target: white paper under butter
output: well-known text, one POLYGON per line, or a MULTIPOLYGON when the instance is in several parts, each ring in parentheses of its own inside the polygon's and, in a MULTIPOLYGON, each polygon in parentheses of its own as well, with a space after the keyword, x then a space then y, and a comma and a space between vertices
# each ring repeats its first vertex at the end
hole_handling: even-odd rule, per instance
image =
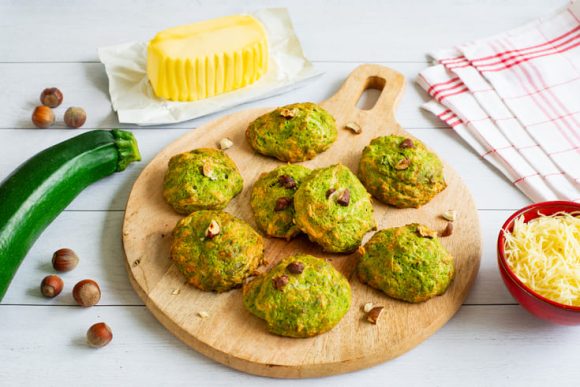
POLYGON ((244 103, 265 98, 285 92, 300 86, 306 80, 321 74, 304 55, 299 41, 294 32, 287 9, 266 9, 250 14, 262 22, 267 31, 269 44, 270 56, 268 72, 252 85, 230 92, 206 99, 192 102, 173 102, 156 97, 148 80, 146 72, 146 58, 147 42, 136 42, 100 48, 98 53, 100 61, 104 64, 109 81, 109 91, 113 108, 118 114, 119 122, 142 125, 155 125, 176 123, 189 120, 244 103))

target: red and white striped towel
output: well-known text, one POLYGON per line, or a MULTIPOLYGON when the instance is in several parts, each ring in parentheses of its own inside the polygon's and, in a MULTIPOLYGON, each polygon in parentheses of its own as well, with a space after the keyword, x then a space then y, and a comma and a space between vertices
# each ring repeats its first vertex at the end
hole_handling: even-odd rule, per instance
POLYGON ((562 199, 580 202, 580 0, 555 14, 506 33, 433 54, 437 64, 421 72, 417 81, 434 99, 423 106, 448 124, 479 154, 502 172, 533 201, 562 199))

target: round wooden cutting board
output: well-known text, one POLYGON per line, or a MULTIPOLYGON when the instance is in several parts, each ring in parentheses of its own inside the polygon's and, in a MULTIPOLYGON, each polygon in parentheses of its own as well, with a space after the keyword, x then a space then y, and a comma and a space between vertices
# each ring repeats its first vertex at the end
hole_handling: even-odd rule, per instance
MULTIPOLYGON (((245 372, 273 377, 296 378, 337 374, 368 367, 398 356, 418 345, 445 324, 460 307, 476 276, 480 264, 481 244, 479 224, 476 208, 467 188, 453 169, 445 163, 445 174, 448 187, 428 204, 418 209, 397 209, 375 202, 374 209, 379 229, 419 222, 441 231, 447 223, 440 215, 448 209, 457 209, 458 215, 452 235, 441 239, 456 260, 456 277, 445 294, 420 304, 410 304, 394 300, 360 283, 353 272, 357 254, 347 255, 325 254, 304 236, 289 242, 279 239, 264 238, 266 258, 273 263, 293 253, 302 252, 329 259, 350 281, 352 288, 352 307, 338 325, 331 331, 313 338, 297 339, 278 337, 267 332, 265 323, 243 309, 241 289, 219 294, 200 291, 188 285, 169 259, 172 229, 180 218, 162 198, 162 184, 168 161, 174 154, 202 147, 215 147, 220 139, 228 136, 236 144, 226 151, 238 166, 244 179, 244 190, 225 209, 255 226, 249 201, 252 186, 259 174, 277 167, 281 162, 255 154, 245 139, 245 130, 250 121, 272 109, 264 108, 235 113, 191 131, 161 151, 141 174, 134 185, 126 208, 123 237, 129 275, 132 284, 149 309, 164 326, 192 348, 217 361, 245 372), (368 302, 385 307, 376 326, 367 322, 361 309, 368 302), (198 312, 206 312, 209 316, 201 318, 198 312)), ((376 65, 362 65, 354 70, 334 96, 320 104, 336 117, 339 130, 338 138, 331 148, 303 165, 315 168, 342 162, 356 173, 362 149, 375 137, 393 133, 405 133, 395 120, 394 110, 405 83, 404 76, 390 69, 376 65), (356 104, 363 91, 370 88, 382 90, 375 106, 369 110, 359 110, 356 104), (357 135, 343 127, 351 121, 361 126, 363 132, 357 135)))

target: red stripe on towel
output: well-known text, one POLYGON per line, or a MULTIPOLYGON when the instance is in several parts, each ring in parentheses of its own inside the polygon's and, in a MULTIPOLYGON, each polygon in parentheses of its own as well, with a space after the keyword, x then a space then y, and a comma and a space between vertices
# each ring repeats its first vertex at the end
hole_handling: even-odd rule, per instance
MULTIPOLYGON (((440 83, 432 84, 427 91, 430 95, 431 94, 433 90, 440 88, 458 81, 460 81, 461 80, 457 77, 453 78, 448 81, 440 83)), ((428 82, 423 76, 423 78, 427 84, 430 84, 430 82, 428 82)))
POLYGON ((515 61, 511 63, 506 63, 510 60, 503 60, 498 64, 493 64, 501 66, 499 67, 487 69, 482 66, 476 66, 479 71, 484 72, 495 72, 502 71, 523 63, 530 61, 530 60, 561 53, 568 51, 575 48, 580 45, 580 42, 576 42, 574 45, 566 47, 562 49, 551 52, 547 52, 543 54, 534 56, 524 57, 515 61))
POLYGON ((513 184, 517 184, 524 181, 530 177, 539 176, 539 173, 534 173, 536 174, 527 175, 513 181, 513 184))
POLYGON ((528 51, 532 51, 539 48, 542 48, 548 45, 555 43, 580 30, 580 25, 567 32, 557 37, 546 42, 531 46, 521 49, 515 49, 498 52, 496 54, 480 58, 474 59, 471 62, 475 65, 480 62, 484 62, 492 59, 503 58, 503 56, 508 55, 514 53, 519 53, 517 55, 528 54, 528 51))
POLYGON ((455 92, 450 93, 446 93, 439 96, 436 100, 441 103, 443 100, 449 97, 464 93, 468 91, 468 89, 467 87, 463 87, 465 88, 459 90, 455 92))

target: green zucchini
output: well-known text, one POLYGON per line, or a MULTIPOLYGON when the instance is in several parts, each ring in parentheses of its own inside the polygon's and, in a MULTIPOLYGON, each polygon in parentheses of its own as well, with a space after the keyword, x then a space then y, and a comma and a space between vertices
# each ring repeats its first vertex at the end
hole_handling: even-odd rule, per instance
POLYGON ((113 173, 123 171, 130 163, 141 159, 137 143, 132 133, 116 129, 111 131, 101 130, 90 131, 55 145, 39 153, 22 164, 0 184, 0 300, 2 299, 15 273, 31 247, 42 232, 72 201, 82 190, 92 183, 113 173))

